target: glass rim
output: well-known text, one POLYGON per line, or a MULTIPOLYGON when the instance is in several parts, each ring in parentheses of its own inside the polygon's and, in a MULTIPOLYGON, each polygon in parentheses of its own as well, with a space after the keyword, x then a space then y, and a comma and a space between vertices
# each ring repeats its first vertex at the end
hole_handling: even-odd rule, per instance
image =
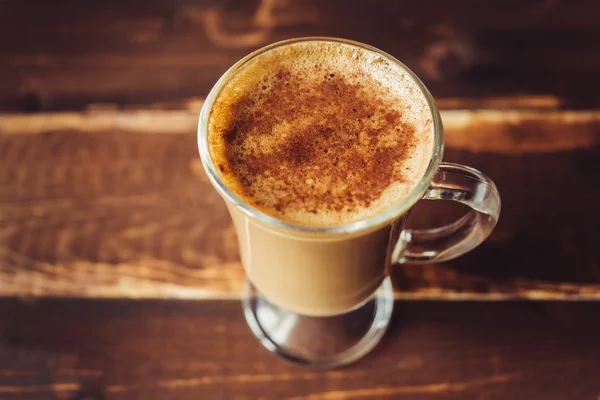
POLYGON ((211 183, 224 198, 232 204, 245 215, 280 230, 313 234, 346 234, 370 230, 390 222, 401 216, 413 206, 424 194, 437 171, 443 155, 444 135, 443 128, 439 111, 431 94, 420 79, 405 65, 394 57, 383 51, 367 44, 340 38, 315 36, 290 39, 277 42, 263 47, 249 54, 237 62, 225 72, 213 87, 206 98, 200 113, 197 137, 201 161, 211 183), (222 89, 242 66, 259 55, 275 48, 295 43, 312 41, 339 43, 357 47, 379 54, 400 67, 411 77, 424 96, 431 112, 433 123, 434 135, 432 155, 424 174, 418 183, 401 200, 379 213, 372 216, 348 223, 328 226, 308 225, 295 223, 283 220, 263 212, 247 203, 228 188, 221 178, 212 160, 208 144, 208 122, 213 103, 222 89))

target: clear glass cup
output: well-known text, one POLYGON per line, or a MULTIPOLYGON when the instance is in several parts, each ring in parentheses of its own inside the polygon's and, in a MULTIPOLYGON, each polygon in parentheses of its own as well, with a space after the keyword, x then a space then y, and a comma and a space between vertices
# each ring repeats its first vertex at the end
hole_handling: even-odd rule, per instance
POLYGON ((198 132, 198 144, 203 165, 211 182, 223 198, 234 222, 243 265, 247 275, 242 300, 245 317, 253 333, 268 350, 292 362, 322 368, 330 368, 347 364, 365 355, 380 341, 388 326, 394 303, 394 294, 389 275, 390 266, 395 263, 428 263, 449 260, 472 250, 488 237, 499 219, 501 202, 497 188, 491 180, 479 171, 466 166, 442 162, 444 137, 440 114, 430 93, 416 75, 392 56, 368 45, 343 39, 313 37, 288 40, 270 45, 256 51, 239 61, 224 74, 210 92, 201 111, 198 132), (272 49, 303 41, 325 41, 346 44, 375 52, 404 69, 412 78, 427 99, 434 125, 434 149, 426 171, 420 182, 400 201, 379 214, 366 219, 341 225, 323 227, 299 225, 274 218, 247 204, 226 186, 211 159, 207 138, 208 120, 215 97, 241 66, 256 56, 272 49), (457 201, 470 207, 470 211, 454 223, 434 229, 417 230, 405 228, 406 218, 412 207, 421 199, 435 200, 440 199, 457 201))

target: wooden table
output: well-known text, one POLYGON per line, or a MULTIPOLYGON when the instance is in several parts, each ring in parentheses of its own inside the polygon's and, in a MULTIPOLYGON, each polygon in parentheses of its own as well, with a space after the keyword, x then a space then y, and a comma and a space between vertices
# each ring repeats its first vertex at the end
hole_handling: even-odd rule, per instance
MULTIPOLYGON (((81 2, 73 0, 5 0, 0 2, 0 299, 0 399, 292 399, 301 400, 374 399, 600 399, 600 177, 600 95, 600 7, 595 1, 468 1, 362 2, 301 0, 222 1, 172 0, 81 2), (446 130, 446 160, 468 164, 486 172, 496 181, 503 198, 502 218, 489 240, 471 254, 444 264, 424 266, 399 265, 392 268, 398 302, 390 331, 376 351, 351 367, 325 372, 297 368, 273 357, 259 345, 246 326, 238 300, 243 277, 234 232, 224 205, 207 180, 197 155, 195 130, 203 97, 225 69, 251 50, 276 40, 308 35, 341 36, 373 44, 399 58, 420 75, 437 98, 446 130)), ((421 204, 410 222, 416 226, 436 226, 465 210, 453 206, 421 204)))

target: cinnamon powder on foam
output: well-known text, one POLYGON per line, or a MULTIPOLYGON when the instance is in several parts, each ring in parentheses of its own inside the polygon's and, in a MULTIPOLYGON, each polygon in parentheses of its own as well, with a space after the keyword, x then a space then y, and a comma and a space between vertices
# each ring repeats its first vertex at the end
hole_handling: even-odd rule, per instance
POLYGON ((295 43, 271 50, 246 63, 219 93, 210 114, 208 135, 211 157, 229 188, 245 201, 264 212, 288 221, 308 225, 333 225, 350 222, 374 215, 398 201, 414 187, 424 173, 432 153, 433 131, 432 118, 424 96, 402 69, 376 53, 345 44, 323 42, 295 43))

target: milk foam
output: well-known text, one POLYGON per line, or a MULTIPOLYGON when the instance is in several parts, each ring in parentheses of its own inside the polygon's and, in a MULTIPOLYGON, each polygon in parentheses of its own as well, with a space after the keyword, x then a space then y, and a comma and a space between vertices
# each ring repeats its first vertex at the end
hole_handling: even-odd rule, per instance
POLYGON ((408 74, 399 66, 377 53, 347 44, 319 41, 290 44, 267 51, 244 64, 218 94, 211 111, 208 130, 211 157, 228 187, 246 202, 266 213, 291 222, 308 225, 331 226, 360 220, 380 213, 406 196, 422 177, 430 160, 433 147, 433 129, 432 116, 424 95, 408 74))

